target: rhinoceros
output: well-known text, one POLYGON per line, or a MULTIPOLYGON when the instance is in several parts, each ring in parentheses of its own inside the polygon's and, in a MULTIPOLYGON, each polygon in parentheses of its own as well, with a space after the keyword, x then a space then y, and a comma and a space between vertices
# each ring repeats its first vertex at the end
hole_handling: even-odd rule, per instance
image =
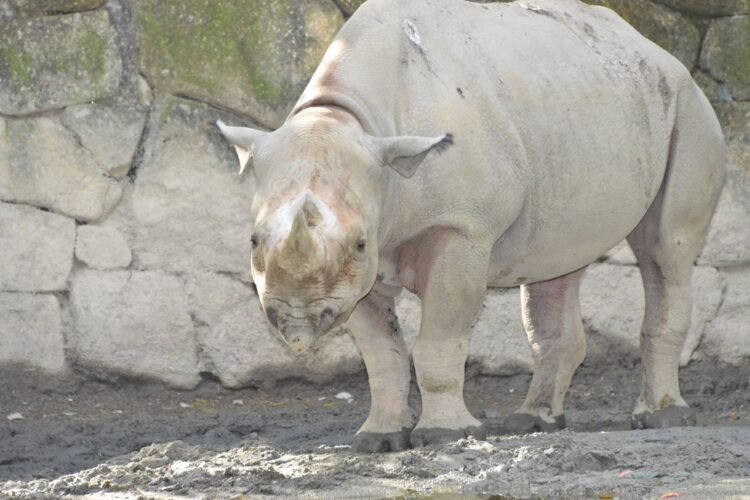
POLYGON ((636 255, 644 284, 646 304, 641 336, 642 386, 631 420, 635 428, 692 424, 695 418, 678 386, 678 357, 691 317, 691 275, 724 181, 725 149, 721 128, 709 103, 680 62, 640 34, 612 11, 573 0, 531 0, 487 5, 458 0, 368 0, 343 26, 282 127, 270 132, 218 123, 224 136, 238 149, 241 170, 252 171, 256 185, 252 206, 252 273, 266 317, 296 352, 306 351, 322 334, 346 322, 364 358, 371 392, 371 409, 352 446, 361 452, 397 450, 470 436, 485 438, 485 426, 466 409, 463 392, 469 330, 489 287, 520 287, 523 321, 533 353, 534 373, 525 403, 508 418, 507 427, 520 430, 553 430, 564 426, 563 402, 573 374, 586 352, 578 295, 584 268, 625 238, 636 255), (422 305, 421 325, 412 353, 423 406, 415 427, 407 401, 410 384, 410 362, 394 310, 394 299, 404 287, 418 295, 422 305))

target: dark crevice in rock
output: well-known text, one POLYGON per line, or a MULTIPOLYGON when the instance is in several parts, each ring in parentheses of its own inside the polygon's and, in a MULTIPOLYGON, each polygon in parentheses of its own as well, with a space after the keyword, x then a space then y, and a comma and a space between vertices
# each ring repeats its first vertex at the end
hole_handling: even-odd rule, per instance
POLYGON ((133 159, 126 175, 126 178, 132 183, 134 183, 137 176, 137 172, 141 165, 145 154, 146 142, 149 136, 153 108, 153 104, 146 109, 146 116, 143 127, 133 159))

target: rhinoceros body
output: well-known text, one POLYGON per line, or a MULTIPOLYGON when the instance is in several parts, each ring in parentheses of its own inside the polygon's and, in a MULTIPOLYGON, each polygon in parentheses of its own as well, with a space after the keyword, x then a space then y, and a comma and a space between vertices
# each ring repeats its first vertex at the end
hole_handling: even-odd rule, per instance
POLYGON ((574 371, 586 353, 578 303, 578 287, 585 267, 626 237, 637 256, 645 285, 647 304, 642 336, 643 384, 632 422, 639 427, 690 423, 693 417, 681 396, 677 380, 678 354, 690 321, 690 275, 723 184, 724 144, 714 112, 685 67, 609 10, 572 0, 544 0, 486 5, 454 0, 370 0, 345 24, 283 127, 269 134, 224 126, 225 134, 253 161, 259 188, 255 202, 256 225, 266 236, 262 259, 252 258, 262 302, 271 320, 287 338, 302 339, 305 327, 318 335, 347 319, 367 364, 372 394, 372 413, 354 441, 357 449, 379 451, 484 433, 481 424, 468 413, 462 395, 468 330, 488 286, 521 286, 524 322, 535 358, 535 375, 525 403, 506 423, 510 430, 553 429, 563 425, 563 399, 574 371), (421 330, 412 353, 423 401, 422 417, 414 430, 407 403, 409 363, 393 310, 393 298, 403 286, 419 295, 423 306, 421 330))

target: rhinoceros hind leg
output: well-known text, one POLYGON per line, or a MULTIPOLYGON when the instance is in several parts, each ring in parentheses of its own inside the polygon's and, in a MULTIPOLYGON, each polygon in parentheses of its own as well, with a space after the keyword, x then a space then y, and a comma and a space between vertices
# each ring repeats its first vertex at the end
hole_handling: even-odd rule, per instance
POLYGON ((469 437, 481 440, 486 439, 486 429, 483 424, 478 426, 473 426, 460 429, 434 428, 418 428, 411 432, 411 442, 414 447, 419 447, 431 445, 443 444, 469 437))
POLYGON ((635 427, 663 427, 669 425, 689 425, 695 422, 681 394, 678 381, 678 370, 681 350, 690 325, 692 304, 691 276, 694 262, 700 251, 723 184, 725 157, 725 149, 718 124, 706 99, 692 84, 678 98, 677 118, 670 148, 669 163, 658 194, 643 218, 627 239, 637 258, 645 290, 645 311, 641 334, 642 383, 640 395, 634 411, 633 422, 635 427))
POLYGON ((351 447, 356 451, 362 453, 372 453, 401 451, 411 448, 411 443, 410 439, 411 427, 404 427, 399 431, 386 433, 364 432, 361 431, 356 434, 351 447))
POLYGON ((633 429, 653 429, 683 426, 693 426, 697 424, 696 412, 689 407, 675 406, 670 406, 666 408, 652 412, 649 411, 633 415, 631 419, 631 425, 633 429))
POLYGON ((564 399, 575 371, 586 355, 586 344, 579 303, 579 289, 585 268, 548 281, 521 286, 521 292, 523 319, 534 361, 534 371, 528 394, 520 409, 504 421, 503 427, 508 426, 510 431, 516 433, 559 430, 564 427, 565 421, 563 413, 564 399))
POLYGON ((526 434, 538 432, 552 432, 564 429, 566 425, 564 415, 555 416, 551 422, 537 415, 533 415, 524 413, 514 413, 503 419, 497 429, 500 434, 526 434))

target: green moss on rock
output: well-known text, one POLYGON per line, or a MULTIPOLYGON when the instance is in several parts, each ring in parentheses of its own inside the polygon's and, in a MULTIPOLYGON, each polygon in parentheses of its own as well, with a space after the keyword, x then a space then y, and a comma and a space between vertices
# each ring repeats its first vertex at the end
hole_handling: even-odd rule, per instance
POLYGON ((117 91, 122 74, 122 65, 116 42, 116 34, 109 22, 107 11, 97 11, 89 13, 39 18, 0 27, 0 112, 12 115, 19 115, 91 101, 110 96, 117 91))
POLYGON ((167 2, 155 0, 139 0, 136 5, 136 17, 139 31, 140 67, 158 89, 168 92, 186 95, 249 114, 268 127, 278 126, 301 91, 343 22, 343 15, 329 0, 223 0, 192 0, 181 2, 167 2))
POLYGON ((645 0, 584 0, 588 3, 607 7, 615 11, 642 34, 675 56, 688 68, 692 69, 697 60, 700 43, 700 29, 689 20, 678 13, 645 0))
POLYGON ((750 16, 736 16, 729 18, 724 18, 713 21, 709 27, 703 46, 703 51, 701 55, 701 67, 708 72, 715 79, 721 82, 726 82, 732 96, 735 100, 750 100, 750 16))

